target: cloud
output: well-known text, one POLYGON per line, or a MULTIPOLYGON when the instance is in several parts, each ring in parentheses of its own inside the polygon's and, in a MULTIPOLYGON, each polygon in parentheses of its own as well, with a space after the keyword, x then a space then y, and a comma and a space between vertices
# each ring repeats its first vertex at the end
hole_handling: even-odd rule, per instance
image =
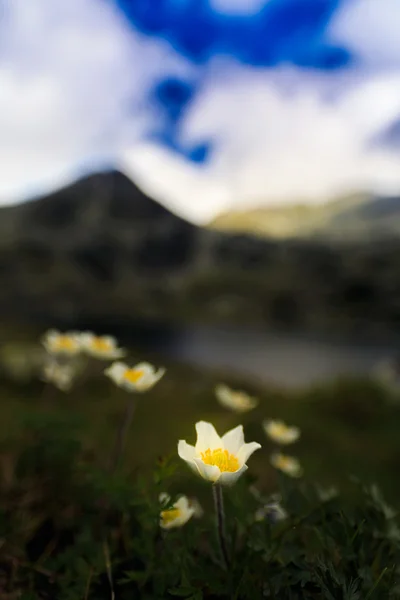
POLYGON ((51 186, 62 185, 82 171, 100 165, 113 163, 120 149, 126 144, 131 144, 148 132, 155 119, 155 110, 145 102, 146 93, 166 69, 187 76, 188 65, 161 42, 149 42, 129 29, 122 16, 112 4, 96 0, 23 0, 11 0, 0 24, 0 202, 9 202, 25 194, 39 193, 51 186))
POLYGON ((400 17, 395 0, 380 0, 378 12, 374 0, 276 0, 228 3, 224 0, 113 0, 11 0, 0 24, 0 201, 12 201, 65 184, 70 179, 97 166, 121 165, 147 190, 170 207, 196 222, 205 222, 221 210, 245 204, 306 200, 314 203, 348 190, 364 188, 393 192, 400 189, 399 161, 400 147, 392 141, 400 115, 400 17))
POLYGON ((146 173, 142 183, 148 192, 161 195, 172 209, 181 208, 187 218, 205 223, 217 213, 230 207, 243 208, 247 206, 301 201, 317 203, 350 191, 373 190, 383 193, 396 193, 400 188, 399 152, 372 143, 372 139, 395 119, 399 109, 397 100, 400 96, 400 72, 390 75, 375 73, 367 78, 347 73, 333 77, 317 73, 299 72, 291 68, 283 68, 266 78, 264 73, 224 63, 212 74, 181 124, 182 144, 193 145, 208 135, 213 139, 213 154, 209 163, 198 167, 164 150, 146 147, 146 151, 133 149, 125 155, 125 165, 134 178, 146 173))
POLYGON ((348 0, 336 14, 332 21, 328 32, 334 42, 340 45, 344 45, 354 55, 358 57, 362 64, 371 68, 383 68, 400 67, 400 2, 396 0, 348 0))

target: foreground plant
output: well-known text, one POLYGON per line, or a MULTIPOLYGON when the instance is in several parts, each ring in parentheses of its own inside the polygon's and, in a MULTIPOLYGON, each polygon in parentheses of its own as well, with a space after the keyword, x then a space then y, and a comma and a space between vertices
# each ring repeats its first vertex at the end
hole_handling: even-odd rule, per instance
MULTIPOLYGON (((174 457, 160 457, 151 471, 144 474, 135 469, 106 470, 99 459, 101 448, 89 453, 86 446, 94 423, 82 421, 82 416, 60 402, 60 411, 37 411, 25 405, 20 417, 23 424, 13 456, 1 455, 0 500, 0 598, 28 600, 107 600, 114 599, 172 600, 177 597, 193 600, 217 599, 222 600, 399 600, 400 524, 397 512, 385 503, 377 487, 350 482, 346 494, 298 479, 278 478, 279 493, 274 495, 240 466, 259 445, 244 444, 243 428, 239 427, 220 437, 210 423, 200 422, 197 427, 198 439, 195 446, 180 442, 191 468, 211 485, 216 507, 219 549, 222 553, 224 570, 213 549, 214 516, 202 498, 205 508, 201 521, 193 521, 201 509, 188 497, 159 497, 161 490, 188 489, 189 481, 182 481, 174 457), (235 474, 235 487, 222 499, 224 474, 235 474)), ((296 459, 280 454, 279 466, 287 469, 296 459)), ((136 395, 129 393, 126 400, 131 401, 136 395)), ((265 470, 270 472, 266 457, 265 470)))
POLYGON ((253 452, 262 447, 258 442, 245 443, 242 425, 237 426, 220 437, 211 423, 200 421, 195 426, 197 437, 195 447, 182 440, 178 444, 178 454, 189 466, 192 470, 203 478, 215 484, 228 485, 234 484, 237 480, 248 468, 246 462, 253 452))
POLYGON ((211 423, 201 421, 196 424, 197 440, 194 447, 182 439, 178 444, 178 454, 189 466, 194 472, 213 484, 213 494, 217 525, 218 538, 223 559, 226 569, 229 565, 230 559, 227 544, 225 528, 225 517, 222 485, 232 486, 248 468, 246 462, 253 452, 262 447, 258 442, 245 443, 242 424, 220 437, 211 423))
MULTIPOLYGON (((166 370, 162 368, 157 371, 154 366, 148 363, 144 362, 138 364, 134 367, 128 367, 125 363, 119 362, 114 362, 104 373, 118 386, 125 390, 130 392, 143 393, 148 391, 155 386, 158 381, 163 377, 166 370)), ((123 452, 125 446, 128 433, 136 407, 133 397, 131 394, 126 403, 125 411, 120 423, 117 434, 114 449, 111 456, 109 468, 113 471, 116 467, 123 452)))

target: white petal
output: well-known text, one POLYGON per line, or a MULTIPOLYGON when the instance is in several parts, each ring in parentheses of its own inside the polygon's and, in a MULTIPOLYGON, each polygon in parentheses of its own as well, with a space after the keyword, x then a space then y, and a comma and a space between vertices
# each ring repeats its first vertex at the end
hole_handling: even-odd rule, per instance
POLYGON ((291 438, 293 442, 298 440, 300 438, 301 432, 299 428, 294 426, 290 428, 291 434, 291 438))
POLYGON ((178 443, 178 453, 179 457, 189 463, 193 463, 194 459, 197 455, 195 448, 195 447, 189 444, 184 440, 180 440, 178 443))
POLYGON ((149 375, 153 375, 155 371, 154 366, 149 363, 145 362, 142 362, 137 364, 133 367, 131 367, 132 369, 140 371, 143 371, 143 377, 149 375))
POLYGON ((52 329, 45 334, 46 337, 54 339, 60 336, 61 334, 60 330, 52 329))
POLYGON ((171 499, 169 494, 165 492, 161 492, 159 496, 159 502, 165 504, 167 504, 170 500, 171 499))
POLYGON ((155 373, 154 378, 155 382, 157 382, 165 375, 166 371, 166 369, 162 367, 163 368, 159 368, 157 372, 155 373))
POLYGON ((124 363, 120 362, 114 362, 111 366, 104 371, 106 375, 112 379, 112 380, 118 384, 122 383, 123 376, 127 369, 128 368, 124 363))
POLYGON ((181 526, 185 524, 189 521, 192 516, 194 516, 195 512, 194 508, 190 507, 188 507, 182 514, 180 520, 180 524, 181 526))
POLYGON ((203 452, 208 449, 213 450, 218 449, 223 447, 221 438, 220 437, 212 424, 204 421, 199 421, 201 422, 196 423, 197 441, 195 446, 197 454, 203 452))
POLYGON ((258 449, 262 447, 261 446, 260 444, 256 442, 253 442, 249 443, 245 443, 240 449, 237 455, 239 462, 239 464, 245 464, 250 456, 258 449))
POLYGON ((140 363, 137 365, 135 365, 132 369, 136 371, 142 371, 143 373, 139 380, 133 384, 131 389, 135 389, 135 391, 142 392, 149 390, 152 387, 162 378, 166 371, 164 368, 160 368, 157 372, 154 367, 148 363, 140 363))
POLYGON ((121 362, 115 362, 106 370, 113 373, 121 373, 125 372, 128 368, 128 367, 125 363, 121 362))
POLYGON ((89 332, 82 332, 80 336, 80 341, 84 344, 91 343, 95 335, 89 332))
POLYGON ((216 395, 221 395, 223 396, 230 392, 230 389, 224 384, 217 384, 215 387, 215 391, 216 395))
POLYGON ((231 401, 231 390, 226 386, 222 384, 220 384, 215 387, 215 393, 217 398, 222 404, 230 406, 229 405, 231 404, 230 399, 231 401))
POLYGON ((208 481, 215 483, 219 480, 221 474, 220 470, 217 466, 209 465, 205 464, 201 459, 195 457, 194 462, 197 467, 199 473, 201 477, 208 481))
POLYGON ((52 329, 47 332, 46 333, 43 337, 43 343, 47 344, 51 344, 60 337, 61 333, 57 330, 52 329))
POLYGON ((220 477, 217 482, 223 485, 229 486, 233 485, 242 474, 248 469, 247 465, 243 464, 237 471, 233 472, 222 472, 220 477))
POLYGON ((189 509, 189 501, 187 497, 185 496, 181 496, 176 502, 174 505, 175 508, 179 509, 184 512, 187 512, 189 509))
MULTIPOLYGON (((170 529, 175 528, 181 527, 187 523, 194 514, 194 510, 191 508, 187 508, 187 510, 181 510, 179 516, 173 520, 168 522, 163 523, 162 517, 160 521, 160 527, 166 530, 170 529)), ((178 508, 178 502, 173 506, 178 508)))
POLYGON ((230 396, 225 395, 221 393, 217 395, 217 399, 221 406, 230 410, 232 410, 236 411, 237 409, 236 405, 230 396))
POLYGON ((240 425, 232 429, 223 435, 222 440, 225 449, 232 454, 237 455, 240 449, 244 444, 244 436, 243 427, 244 426, 240 425))

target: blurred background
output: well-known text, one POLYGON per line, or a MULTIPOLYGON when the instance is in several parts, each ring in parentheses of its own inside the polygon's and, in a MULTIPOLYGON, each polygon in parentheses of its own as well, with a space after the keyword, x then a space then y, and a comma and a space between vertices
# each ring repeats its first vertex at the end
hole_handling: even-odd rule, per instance
MULTIPOLYGON (((221 380, 260 397, 260 408, 243 418, 255 440, 263 441, 260 423, 264 417, 283 417, 304 429, 298 452, 309 474, 330 483, 354 471, 379 482, 390 491, 400 463, 399 427, 400 215, 400 5, 397 0, 66 0, 0 0, 0 343, 2 422, 1 443, 5 455, 17 444, 20 414, 29 409, 81 412, 93 422, 93 437, 86 442, 92 450, 117 420, 122 400, 112 386, 96 379, 66 396, 56 391, 52 405, 42 403, 40 335, 48 328, 89 330, 116 335, 137 360, 146 359, 168 367, 168 374, 138 409, 139 433, 131 436, 131 461, 145 462, 173 448, 177 438, 190 436, 195 419, 211 419, 220 429, 236 425, 238 417, 223 411, 214 398, 214 385, 221 380)), ((273 477, 266 452, 255 458, 258 474, 269 483, 273 477)))

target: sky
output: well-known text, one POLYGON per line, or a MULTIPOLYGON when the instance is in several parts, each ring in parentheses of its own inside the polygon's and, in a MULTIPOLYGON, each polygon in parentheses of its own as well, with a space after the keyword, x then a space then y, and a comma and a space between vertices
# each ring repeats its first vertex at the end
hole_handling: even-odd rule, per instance
POLYGON ((147 192, 179 214, 197 223, 205 223, 222 211, 256 206, 300 202, 317 203, 359 190, 387 194, 400 192, 400 0, 67 0, 0 0, 0 204, 11 204, 54 190, 85 174, 107 168, 119 168, 147 192))

